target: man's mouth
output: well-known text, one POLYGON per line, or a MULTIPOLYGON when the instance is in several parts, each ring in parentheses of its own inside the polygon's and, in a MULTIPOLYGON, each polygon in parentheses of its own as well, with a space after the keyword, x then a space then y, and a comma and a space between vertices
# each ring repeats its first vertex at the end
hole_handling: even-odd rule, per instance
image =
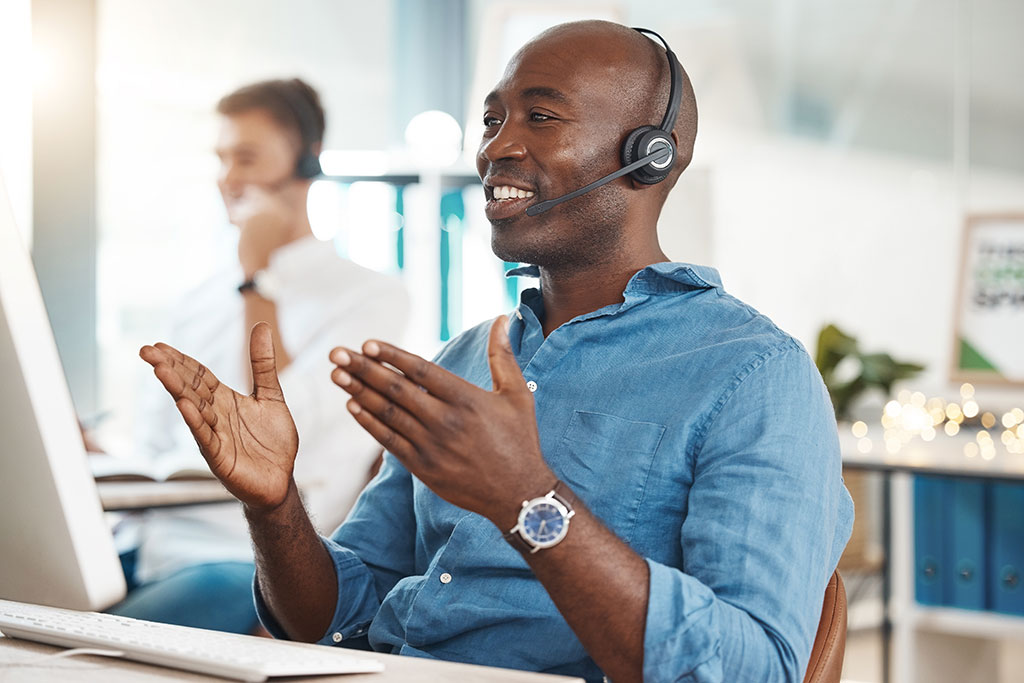
POLYGON ((527 207, 535 202, 535 190, 524 183, 515 183, 510 179, 497 177, 485 179, 484 187, 486 200, 485 213, 489 220, 494 221, 514 218, 524 213, 527 207))
POLYGON ((534 191, 510 185, 500 185, 498 186, 486 186, 487 199, 490 201, 496 201, 500 202, 512 200, 530 198, 534 196, 534 191))

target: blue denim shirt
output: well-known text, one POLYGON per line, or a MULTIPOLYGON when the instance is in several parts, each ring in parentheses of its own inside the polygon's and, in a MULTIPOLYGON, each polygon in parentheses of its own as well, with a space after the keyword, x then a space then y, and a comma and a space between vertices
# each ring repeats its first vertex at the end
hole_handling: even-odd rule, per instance
MULTIPOLYGON (((543 338, 540 291, 527 289, 511 320, 510 341, 526 380, 537 383, 534 395, 542 451, 548 464, 604 523, 649 563, 650 585, 644 644, 645 681, 802 681, 821 610, 824 588, 850 535, 853 505, 843 485, 836 426, 826 389, 805 349, 765 317, 725 292, 713 268, 662 262, 639 271, 625 287, 624 301, 578 317, 543 338)), ((378 651, 572 675, 598 681, 603 676, 524 561, 489 520, 442 501, 388 453, 380 473, 365 490, 345 523, 325 542, 338 572, 339 597, 332 624, 320 642, 329 644, 365 638, 378 651)), ((483 388, 492 387, 486 353, 489 321, 457 337, 439 355, 435 362, 483 388)), ((277 636, 283 635, 257 593, 257 606, 264 624, 277 636)), ((537 274, 527 267, 511 274, 537 274)))

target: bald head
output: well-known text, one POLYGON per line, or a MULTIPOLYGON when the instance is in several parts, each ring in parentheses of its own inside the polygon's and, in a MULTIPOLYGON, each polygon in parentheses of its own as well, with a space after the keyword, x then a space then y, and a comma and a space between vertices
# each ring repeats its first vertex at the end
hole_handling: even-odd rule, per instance
POLYGON ((632 265, 664 257, 657 246, 657 222, 667 194, 691 158, 696 125, 696 109, 687 77, 682 73, 681 109, 674 128, 677 141, 677 160, 665 181, 652 185, 627 177, 612 178, 583 193, 579 191, 623 168, 619 150, 634 128, 660 125, 669 101, 670 71, 664 50, 639 32, 610 22, 588 21, 559 25, 539 35, 513 55, 502 78, 484 102, 483 133, 476 163, 487 197, 485 212, 492 226, 492 249, 503 260, 524 262, 562 271, 585 269, 613 259, 624 259, 632 265), (546 208, 529 214, 531 208, 546 204, 546 208))
MULTIPOLYGON (((543 32, 524 45, 509 63, 506 73, 515 69, 522 59, 539 52, 555 59, 589 67, 582 70, 581 77, 593 81, 602 81, 611 86, 619 102, 624 126, 623 137, 630 131, 643 125, 660 125, 668 106, 671 86, 671 72, 665 50, 652 39, 632 28, 608 21, 588 20, 557 25, 543 32)), ((681 90, 680 109, 673 129, 677 138, 677 158, 670 175, 662 184, 668 191, 691 161, 697 129, 697 109, 694 93, 688 76, 680 64, 681 90)))

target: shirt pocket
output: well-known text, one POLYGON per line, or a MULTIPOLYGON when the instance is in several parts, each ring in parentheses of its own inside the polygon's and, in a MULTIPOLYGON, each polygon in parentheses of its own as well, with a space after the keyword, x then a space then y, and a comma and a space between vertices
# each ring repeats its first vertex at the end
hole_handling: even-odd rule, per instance
POLYGON ((664 425, 648 422, 641 422, 601 413, 577 410, 573 414, 562 438, 563 455, 556 468, 562 478, 591 510, 625 542, 630 542, 643 497, 648 474, 666 429, 664 425))

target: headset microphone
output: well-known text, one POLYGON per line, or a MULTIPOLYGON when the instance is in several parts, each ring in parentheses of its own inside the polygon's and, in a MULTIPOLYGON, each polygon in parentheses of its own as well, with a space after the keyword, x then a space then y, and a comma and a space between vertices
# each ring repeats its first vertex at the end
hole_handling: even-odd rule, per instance
POLYGON ((528 207, 525 212, 529 216, 536 216, 564 202, 591 191, 648 164, 666 159, 671 159, 671 149, 662 146, 652 153, 584 187, 554 199, 541 202, 528 207))
POLYGON ((664 45, 669 65, 671 81, 668 106, 659 126, 648 125, 639 127, 628 134, 621 150, 621 160, 624 166, 616 171, 571 193, 535 204, 527 208, 525 212, 528 216, 536 216, 564 202, 580 196, 627 174, 642 184, 656 184, 667 178, 676 159, 676 149, 671 135, 680 109, 682 93, 682 69, 674 53, 663 38, 655 32, 645 28, 633 28, 638 32, 654 36, 664 45))

